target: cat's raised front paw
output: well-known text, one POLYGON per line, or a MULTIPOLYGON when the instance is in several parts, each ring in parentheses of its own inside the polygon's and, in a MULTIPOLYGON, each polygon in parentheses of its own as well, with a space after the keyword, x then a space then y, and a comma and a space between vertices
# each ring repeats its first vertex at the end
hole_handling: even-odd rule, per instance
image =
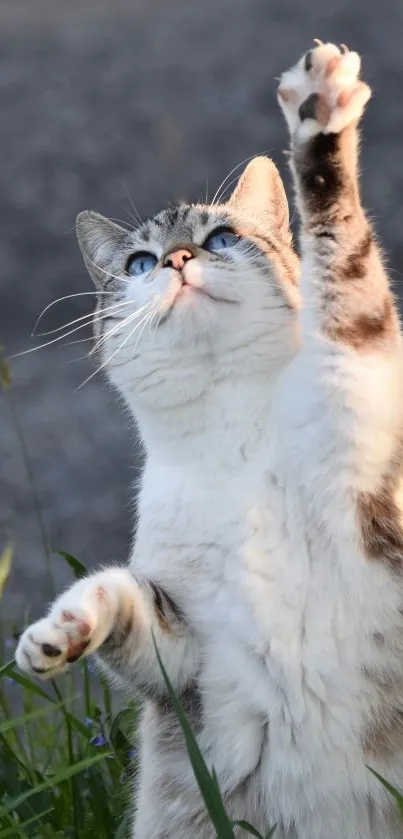
POLYGON ((357 52, 349 51, 343 44, 340 48, 333 44, 317 42, 317 46, 304 55, 294 67, 282 74, 278 90, 278 100, 286 119, 291 134, 301 141, 320 133, 339 133, 350 124, 358 122, 371 95, 370 87, 359 79, 361 60, 357 52))
POLYGON ((124 570, 115 569, 111 572, 102 572, 76 583, 55 602, 48 616, 30 626, 21 636, 16 652, 16 660, 20 669, 44 679, 52 678, 60 673, 71 663, 99 648, 111 632, 120 606, 121 594, 127 581, 124 570))

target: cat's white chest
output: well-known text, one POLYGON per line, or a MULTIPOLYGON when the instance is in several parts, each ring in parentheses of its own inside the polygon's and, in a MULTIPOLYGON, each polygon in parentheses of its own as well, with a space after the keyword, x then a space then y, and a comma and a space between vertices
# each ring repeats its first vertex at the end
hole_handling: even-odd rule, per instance
POLYGON ((337 701, 338 685, 354 680, 350 685, 351 700, 359 688, 355 675, 363 655, 362 638, 371 631, 368 623, 382 607, 376 571, 361 561, 354 540, 346 538, 340 525, 339 547, 343 556, 336 555, 336 543, 327 536, 322 522, 313 520, 308 513, 300 489, 278 462, 273 463, 274 449, 268 444, 255 458, 241 458, 232 473, 223 473, 218 460, 215 472, 188 469, 152 470, 145 477, 135 558, 135 571, 161 584, 178 604, 206 646, 214 645, 220 652, 219 668, 228 659, 224 669, 241 683, 250 666, 256 667, 255 696, 262 711, 270 714, 282 695, 289 715, 297 722, 317 704, 337 701), (366 602, 372 602, 370 613, 360 614, 360 591, 368 587, 366 602), (351 579, 342 573, 342 564, 352 569, 351 579))
POLYGON ((219 463, 213 481, 196 472, 193 478, 189 469, 183 482, 180 470, 167 475, 148 475, 145 484, 136 552, 136 571, 156 579, 180 605, 190 622, 207 644, 212 637, 225 646, 228 639, 260 660, 268 662, 269 649, 277 649, 276 674, 280 675, 279 665, 290 641, 294 645, 304 601, 308 561, 303 533, 304 523, 298 521, 298 509, 270 468, 271 450, 268 444, 254 459, 241 458, 237 468, 229 475, 220 473, 219 463), (289 518, 294 529, 299 526, 298 540, 290 533, 289 518))

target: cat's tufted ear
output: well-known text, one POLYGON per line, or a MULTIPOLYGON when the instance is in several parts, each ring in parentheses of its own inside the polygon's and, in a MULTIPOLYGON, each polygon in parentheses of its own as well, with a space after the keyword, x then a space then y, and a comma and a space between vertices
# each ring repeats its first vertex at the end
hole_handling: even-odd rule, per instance
POLYGON ((251 160, 243 172, 229 201, 229 206, 243 214, 263 220, 278 238, 288 244, 291 242, 291 234, 289 224, 289 215, 288 204, 282 181, 275 164, 268 158, 264 156, 258 156, 251 160))
POLYGON ((102 289, 109 280, 113 279, 114 274, 122 273, 125 255, 129 245, 129 235, 128 231, 99 214, 92 211, 83 211, 78 216, 76 222, 76 229, 79 245, 88 271, 96 287, 102 289))

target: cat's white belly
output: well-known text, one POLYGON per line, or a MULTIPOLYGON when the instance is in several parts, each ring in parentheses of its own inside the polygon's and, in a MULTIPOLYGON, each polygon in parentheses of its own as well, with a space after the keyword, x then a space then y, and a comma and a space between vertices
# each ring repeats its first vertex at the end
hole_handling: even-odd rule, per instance
POLYGON ((202 741, 224 787, 230 788, 259 768, 260 788, 266 791, 268 803, 272 800, 276 819, 295 812, 295 797, 300 798, 301 812, 308 806, 313 786, 318 797, 339 796, 354 776, 355 791, 365 794, 371 782, 361 751, 364 721, 374 697, 362 672, 373 656, 384 654, 371 647, 371 633, 389 631, 385 608, 391 593, 382 570, 363 561, 352 535, 350 541, 343 534, 336 549, 344 554, 341 562, 334 544, 309 521, 309 534, 298 493, 286 492, 268 470, 255 479, 252 469, 245 467, 243 474, 205 486, 198 481, 193 488, 172 484, 170 494, 162 478, 153 482, 154 498, 144 495, 136 554, 136 571, 155 578, 179 604, 201 639, 204 663, 201 678, 205 712, 202 741), (351 579, 341 570, 351 565, 351 579))

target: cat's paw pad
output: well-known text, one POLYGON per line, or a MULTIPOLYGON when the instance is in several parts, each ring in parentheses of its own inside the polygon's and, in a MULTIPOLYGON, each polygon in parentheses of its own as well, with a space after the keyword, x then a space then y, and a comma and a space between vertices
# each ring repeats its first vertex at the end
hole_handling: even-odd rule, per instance
POLYGON ((291 134, 302 141, 319 133, 339 133, 350 124, 358 122, 371 95, 370 87, 359 79, 361 60, 357 52, 350 51, 343 45, 339 48, 333 44, 317 42, 317 46, 304 55, 294 67, 282 74, 278 90, 278 100, 286 119, 291 134))
POLYGON ((87 584, 77 591, 74 587, 57 600, 48 616, 28 627, 21 637, 16 652, 16 662, 20 669, 44 679, 52 678, 60 673, 70 664, 97 648, 105 640, 110 622, 109 610, 111 605, 106 591, 103 586, 98 585, 92 586, 87 584))

